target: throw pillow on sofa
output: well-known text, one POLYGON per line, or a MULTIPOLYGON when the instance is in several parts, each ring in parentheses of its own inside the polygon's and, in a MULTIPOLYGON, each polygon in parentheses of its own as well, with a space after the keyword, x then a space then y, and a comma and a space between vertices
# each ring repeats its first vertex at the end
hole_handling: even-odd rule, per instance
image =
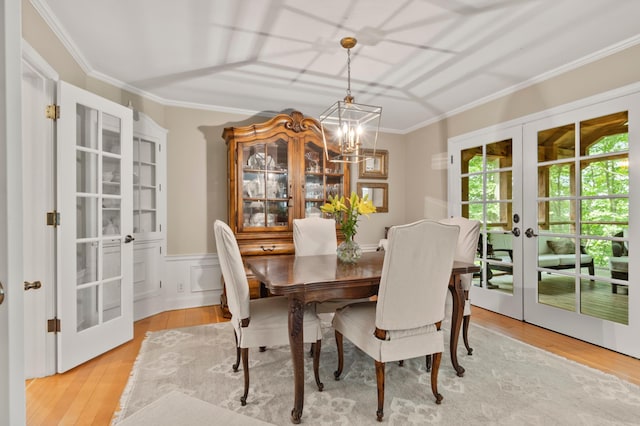
POLYGON ((573 240, 567 239, 560 239, 558 240, 547 240, 547 244, 550 250, 555 254, 575 254, 575 244, 573 240))

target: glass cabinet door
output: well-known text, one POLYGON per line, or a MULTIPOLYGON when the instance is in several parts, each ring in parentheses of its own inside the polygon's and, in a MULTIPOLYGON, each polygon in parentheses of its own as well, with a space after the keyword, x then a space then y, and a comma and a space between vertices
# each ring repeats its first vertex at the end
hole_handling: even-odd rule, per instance
POLYGON ((253 144, 243 144, 238 153, 238 161, 242 166, 240 174, 242 181, 242 194, 239 212, 238 223, 240 229, 255 228, 288 228, 290 219, 289 210, 289 203, 292 196, 289 184, 289 157, 288 140, 278 139, 273 142, 253 144))
POLYGON ((157 152, 158 148, 157 143, 143 138, 134 137, 133 142, 133 217, 134 226, 133 232, 138 233, 145 233, 158 232, 157 207, 158 194, 157 163, 157 152))
POLYGON ((306 142, 304 146, 304 169, 305 181, 303 193, 304 195, 304 212, 306 217, 320 214, 320 207, 328 201, 329 196, 334 197, 339 197, 343 195, 344 182, 343 163, 329 162, 324 154, 324 148, 313 143, 306 142))

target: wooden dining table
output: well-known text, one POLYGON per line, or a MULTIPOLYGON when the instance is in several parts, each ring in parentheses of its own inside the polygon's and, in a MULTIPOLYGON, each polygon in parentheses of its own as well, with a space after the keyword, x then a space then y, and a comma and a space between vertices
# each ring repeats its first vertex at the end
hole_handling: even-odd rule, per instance
MULTIPOLYGON (((289 301, 289 337, 294 373, 294 406, 291 413, 291 422, 300 423, 303 409, 304 391, 303 315, 305 305, 314 302, 322 302, 335 299, 357 299, 370 297, 377 294, 384 260, 384 251, 379 252, 365 252, 356 264, 346 264, 339 261, 335 255, 301 256, 290 255, 256 256, 246 258, 245 263, 260 281, 264 284, 271 294, 286 296, 289 301)), ((463 317, 465 297, 460 278, 463 274, 479 272, 479 267, 471 263, 456 262, 453 265, 449 285, 449 289, 453 297, 453 309, 451 321, 450 346, 451 361, 458 376, 463 376, 465 369, 458 364, 456 348, 463 317)))

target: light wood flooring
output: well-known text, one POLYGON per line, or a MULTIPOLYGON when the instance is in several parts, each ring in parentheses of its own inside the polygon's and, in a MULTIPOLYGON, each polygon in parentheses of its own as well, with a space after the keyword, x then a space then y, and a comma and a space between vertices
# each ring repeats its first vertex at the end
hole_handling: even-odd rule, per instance
MULTIPOLYGON (((134 326, 134 339, 107 353, 63 374, 26 381, 27 425, 109 425, 119 406, 120 396, 124 388, 146 332, 224 321, 220 306, 205 307, 165 312, 136 322, 134 326)), ((596 346, 479 308, 474 307, 472 322, 565 357, 640 385, 640 360, 613 352, 596 346)), ((473 334, 470 338, 473 347, 473 334)), ((464 357, 460 360, 464 366, 464 357)))

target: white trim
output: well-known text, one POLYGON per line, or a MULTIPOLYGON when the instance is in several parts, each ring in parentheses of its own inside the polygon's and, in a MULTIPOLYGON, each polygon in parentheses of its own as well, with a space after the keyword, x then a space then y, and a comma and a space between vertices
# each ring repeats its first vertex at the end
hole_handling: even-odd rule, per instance
POLYGON ((165 256, 166 263, 177 262, 202 262, 206 264, 210 262, 212 263, 219 264, 217 254, 213 253, 209 254, 202 254, 180 255, 169 255, 165 256))

